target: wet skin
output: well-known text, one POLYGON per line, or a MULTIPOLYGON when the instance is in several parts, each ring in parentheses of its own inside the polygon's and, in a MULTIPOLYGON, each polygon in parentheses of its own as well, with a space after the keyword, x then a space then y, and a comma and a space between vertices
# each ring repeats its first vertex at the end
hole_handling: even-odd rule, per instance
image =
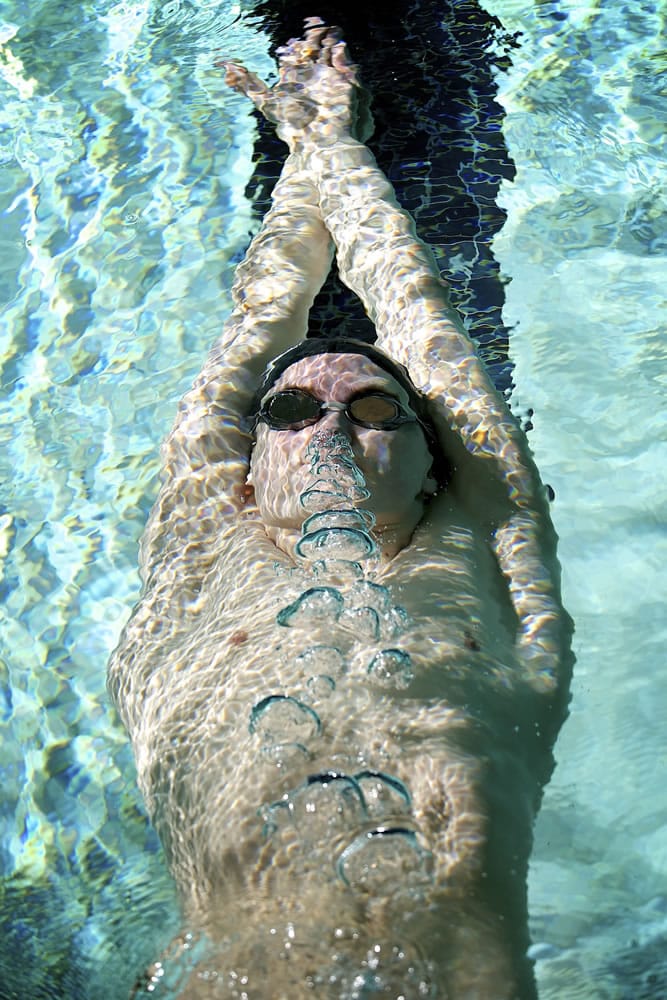
MULTIPOLYGON (((109 667, 110 689, 132 738, 141 788, 179 887, 188 928, 205 930, 215 951, 194 970, 181 996, 192 999, 247 995, 252 1000, 295 1000, 360 995, 342 981, 370 955, 386 956, 397 942, 412 958, 421 950, 434 993, 415 992, 405 971, 385 965, 389 996, 436 996, 441 1000, 533 1000, 535 989, 527 951, 526 875, 533 818, 552 765, 551 746, 564 715, 570 627, 560 605, 554 541, 534 470, 520 433, 481 367, 443 288, 436 265, 365 147, 356 141, 356 77, 338 35, 312 19, 303 41, 291 40, 280 54, 280 84, 272 91, 237 65, 228 65, 228 78, 272 117, 292 151, 273 195, 273 206, 234 278, 234 312, 181 409, 164 449, 165 480, 145 534, 142 559, 145 590, 109 667), (309 308, 328 271, 334 243, 343 280, 359 295, 376 326, 380 346, 408 367, 417 385, 428 395, 439 436, 459 448, 452 485, 431 498, 430 457, 419 424, 388 432, 359 428, 335 411, 301 431, 274 431, 260 425, 251 459, 244 417, 264 365, 305 336, 309 308), (381 558, 365 572, 406 610, 411 624, 393 641, 410 657, 414 679, 401 691, 376 686, 368 667, 379 645, 341 619, 282 628, 279 617, 313 582, 312 571, 300 567, 293 553, 304 516, 298 499, 310 476, 308 446, 319 433, 347 438, 372 495, 362 505, 377 515, 381 558), (415 906, 390 892, 355 895, 333 873, 340 844, 330 843, 324 864, 311 857, 307 823, 282 844, 262 828, 261 812, 316 774, 334 769, 352 774, 365 769, 388 772, 410 790, 412 816, 433 857, 432 879, 415 906), (248 725, 266 696, 302 696, 322 715, 323 727, 294 760, 275 762, 248 725), (326 699, 313 692, 305 647, 320 642, 338 647, 346 666, 326 699)), ((291 366, 272 391, 297 385, 323 400, 345 402, 360 389, 381 388, 404 400, 401 387, 365 358, 324 356, 291 366)), ((347 609, 355 610, 354 585, 339 586, 347 609)))
MULTIPOLYGON (((511 653, 515 621, 484 537, 449 490, 423 502, 434 486, 429 474, 432 458, 417 422, 387 432, 358 427, 337 410, 299 431, 274 431, 260 423, 249 469, 257 501, 217 534, 215 561, 187 602, 183 582, 169 604, 143 604, 152 626, 140 618, 128 627, 123 654, 134 693, 126 692, 142 787, 184 896, 189 928, 201 927, 223 949, 208 961, 208 970, 247 970, 253 998, 304 997, 306 968, 329 968, 339 933, 362 935, 344 952, 347 964, 361 961, 366 949, 396 941, 409 951, 419 940, 426 956, 439 958, 427 977, 440 985, 436 995, 486 999, 499 974, 506 985, 499 997, 512 997, 519 980, 531 981, 522 957, 525 946, 525 869, 541 774, 548 770, 549 752, 530 761, 538 776, 525 767, 532 748, 513 742, 517 719, 530 728, 540 711, 539 697, 529 703, 511 653), (313 480, 307 448, 322 431, 347 437, 372 495, 360 505, 376 514, 382 557, 372 569, 372 579, 406 609, 412 624, 395 640, 411 659, 415 679, 406 691, 393 693, 372 684, 367 666, 381 646, 331 622, 281 629, 275 618, 308 587, 329 582, 300 568, 293 554, 304 517, 299 495, 313 480), (358 899, 331 876, 335 844, 315 871, 307 866, 309 851, 297 841, 285 850, 264 835, 260 812, 315 774, 335 771, 381 770, 404 782, 413 802, 412 814, 434 858, 433 880, 422 914, 391 898, 358 899), (262 698, 278 694, 297 695, 315 706, 325 725, 307 753, 276 768, 249 730, 250 715, 262 698), (309 668, 300 655, 318 642, 340 648, 348 666, 322 703, 308 694, 309 668), (279 957, 290 926, 306 962, 285 965, 279 957), (264 993, 263 976, 271 976, 273 993, 264 993), (485 955, 471 965, 469 953, 485 955)), ((321 399, 343 403, 364 390, 387 392, 408 405, 403 388, 366 358, 340 355, 305 359, 286 370, 271 392, 299 386, 321 399)), ((184 995, 190 998, 217 996, 194 978, 184 995)))

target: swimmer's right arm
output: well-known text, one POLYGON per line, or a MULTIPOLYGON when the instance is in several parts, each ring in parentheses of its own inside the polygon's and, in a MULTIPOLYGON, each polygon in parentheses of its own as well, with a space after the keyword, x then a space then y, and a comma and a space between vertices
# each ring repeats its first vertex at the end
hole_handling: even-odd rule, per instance
POLYGON ((236 272, 232 290, 234 308, 193 386, 181 400, 176 421, 162 448, 163 483, 142 540, 141 557, 142 576, 145 583, 167 558, 187 542, 194 573, 199 551, 203 562, 209 559, 217 531, 243 509, 244 491, 251 442, 246 419, 249 405, 265 368, 270 360, 305 337, 309 309, 329 270, 333 252, 331 238, 322 221, 315 189, 294 157, 288 157, 272 196, 272 206, 236 272))

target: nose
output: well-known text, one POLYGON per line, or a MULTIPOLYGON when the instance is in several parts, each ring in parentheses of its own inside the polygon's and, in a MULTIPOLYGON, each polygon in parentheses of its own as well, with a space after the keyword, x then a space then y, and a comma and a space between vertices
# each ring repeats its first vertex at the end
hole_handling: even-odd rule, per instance
POLYGON ((346 414, 344 404, 333 404, 329 403, 326 407, 324 413, 318 422, 319 428, 324 429, 328 428, 337 430, 349 437, 350 435, 351 423, 346 414))
POLYGON ((354 422, 350 420, 345 412, 345 406, 341 404, 334 407, 327 407, 321 418, 315 426, 316 429, 312 439, 317 445, 320 458, 326 467, 337 468, 339 475, 343 470, 346 475, 352 475, 356 480, 363 481, 363 476, 358 462, 364 457, 354 422))

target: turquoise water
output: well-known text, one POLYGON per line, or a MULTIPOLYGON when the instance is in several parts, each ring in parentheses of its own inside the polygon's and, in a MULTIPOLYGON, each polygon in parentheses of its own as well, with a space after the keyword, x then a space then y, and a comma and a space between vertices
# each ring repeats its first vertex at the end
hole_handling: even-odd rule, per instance
MULTIPOLYGON (((136 543, 156 489, 159 444, 228 307, 232 271, 256 222, 244 192, 251 175, 255 122, 244 102, 221 85, 210 51, 238 55, 266 77, 269 41, 250 12, 227 2, 61 4, 6 0, 0 7, 2 209, 0 279, 3 300, 0 549, 3 564, 0 834, 2 940, 0 997, 124 998, 138 972, 179 929, 173 891, 134 785, 132 757, 106 700, 104 666, 138 591, 136 543)), ((484 0, 483 6, 516 38, 511 66, 496 70, 504 135, 517 172, 497 196, 508 218, 492 247, 508 283, 504 309, 514 370, 513 407, 522 415, 533 409, 531 439, 543 477, 556 491, 553 515, 561 540, 565 601, 577 624, 573 711, 557 746, 558 767, 544 800, 531 874, 534 951, 543 998, 657 998, 667 991, 667 802, 664 790, 666 696, 662 682, 664 537, 664 349, 659 330, 665 271, 664 100, 659 93, 665 10, 654 3, 484 0)))
POLYGON ((507 28, 525 32, 511 72, 500 80, 500 100, 506 110, 505 135, 517 167, 517 179, 500 193, 509 218, 493 249, 511 280, 504 315, 515 327, 511 340, 517 387, 514 400, 536 408, 531 442, 544 478, 556 491, 553 516, 559 533, 565 602, 575 618, 577 663, 571 716, 557 746, 558 765, 539 818, 531 882, 534 939, 546 945, 537 951, 544 997, 661 997, 667 987, 667 800, 663 786, 666 755, 664 666, 665 458, 664 278, 665 268, 664 106, 658 93, 666 9, 649 3, 560 4, 567 21, 527 19, 522 3, 492 3, 507 28))

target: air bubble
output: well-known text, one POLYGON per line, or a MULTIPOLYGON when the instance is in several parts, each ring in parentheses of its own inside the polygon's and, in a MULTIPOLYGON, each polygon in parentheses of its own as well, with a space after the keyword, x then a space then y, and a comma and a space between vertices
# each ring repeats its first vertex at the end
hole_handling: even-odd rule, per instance
POLYGON ((319 735, 321 728, 320 719, 314 710, 291 696, 273 695, 263 699, 252 710, 249 723, 249 732, 260 737, 264 747, 289 745, 303 750, 308 742, 319 735))
POLYGON ((300 503, 303 508, 315 512, 324 512, 330 510, 332 506, 345 502, 349 503, 364 501, 371 496, 370 491, 362 484, 342 481, 338 479, 319 479, 300 495, 300 503))
POLYGON ((360 638, 375 641, 379 640, 380 636, 380 622, 378 614, 373 608, 364 607, 345 610, 341 615, 339 621, 340 625, 346 629, 354 633, 360 638))
POLYGON ((375 522, 375 517, 371 512, 363 509, 349 508, 341 508, 339 509, 328 509, 311 515, 303 524, 302 529, 303 534, 320 529, 336 527, 341 528, 354 528, 365 530, 372 528, 375 522))
POLYGON ((404 634, 408 629, 411 623, 407 611, 401 606, 396 605, 389 608, 382 618, 382 634, 385 639, 394 639, 404 634))
POLYGON ((258 814, 262 819, 264 823, 262 834, 267 838, 273 836, 276 832, 284 830, 292 826, 292 817, 288 799, 286 795, 282 800, 264 806, 258 810, 258 814))
POLYGON ((299 556, 311 560, 331 558, 339 560, 354 561, 366 558, 375 553, 376 549, 375 543, 367 532, 356 528, 343 528, 334 527, 320 529, 303 536, 296 545, 296 551, 299 556))
POLYGON ((336 623, 342 612, 344 603, 341 595, 334 587, 309 588, 292 604, 280 611, 277 616, 277 623, 282 626, 291 627, 313 623, 322 622, 336 623))
POLYGON ((356 580, 362 579, 364 574, 360 562, 337 559, 321 559, 311 564, 311 569, 314 575, 326 577, 328 583, 334 583, 341 584, 356 580))
POLYGON ((387 649, 377 653, 369 665, 368 672, 375 681, 384 686, 402 689, 407 688, 414 678, 414 671, 409 654, 399 649, 387 649))
POLYGON ((300 495, 300 503, 304 510, 315 512, 324 512, 330 510, 332 506, 340 502, 348 499, 344 490, 337 490, 333 488, 331 483, 324 481, 317 481, 307 490, 300 495))
POLYGON ((346 668, 344 657, 337 647, 322 645, 317 645, 307 649, 297 657, 297 664, 305 670, 314 674, 327 674, 334 678, 342 676, 346 668))
POLYGON ((262 746, 261 751, 264 756, 279 768, 285 765, 294 763, 295 760, 311 760, 311 755, 307 747, 300 743, 288 742, 284 742, 262 746))
POLYGON ((404 783, 397 778, 378 771, 365 770, 356 774, 355 778, 363 793, 369 817, 378 820, 411 812, 411 797, 404 783))
POLYGON ((429 881, 432 864, 432 855, 422 847, 414 830, 404 826, 388 827, 382 826, 358 835, 345 849, 338 860, 337 873, 346 885, 356 890, 374 894, 392 895, 398 892, 417 892, 426 888, 429 881))
POLYGON ((307 682, 308 692, 312 697, 320 700, 328 697, 335 690, 336 684, 334 679, 328 675, 320 674, 309 678, 307 682))
POLYGON ((384 586, 368 581, 364 580, 355 585, 350 592, 347 603, 352 606, 363 606, 373 608, 379 613, 383 613, 388 611, 390 607, 391 595, 389 590, 384 586))
POLYGON ((333 455, 314 467, 314 473, 339 485, 342 481, 346 489, 350 486, 365 487, 365 480, 354 459, 346 456, 333 455))
POLYGON ((302 838, 314 844, 322 844, 340 833, 353 830, 366 820, 366 810, 363 795, 355 779, 347 775, 336 772, 326 772, 310 776, 302 786, 289 796, 293 820, 302 838))

